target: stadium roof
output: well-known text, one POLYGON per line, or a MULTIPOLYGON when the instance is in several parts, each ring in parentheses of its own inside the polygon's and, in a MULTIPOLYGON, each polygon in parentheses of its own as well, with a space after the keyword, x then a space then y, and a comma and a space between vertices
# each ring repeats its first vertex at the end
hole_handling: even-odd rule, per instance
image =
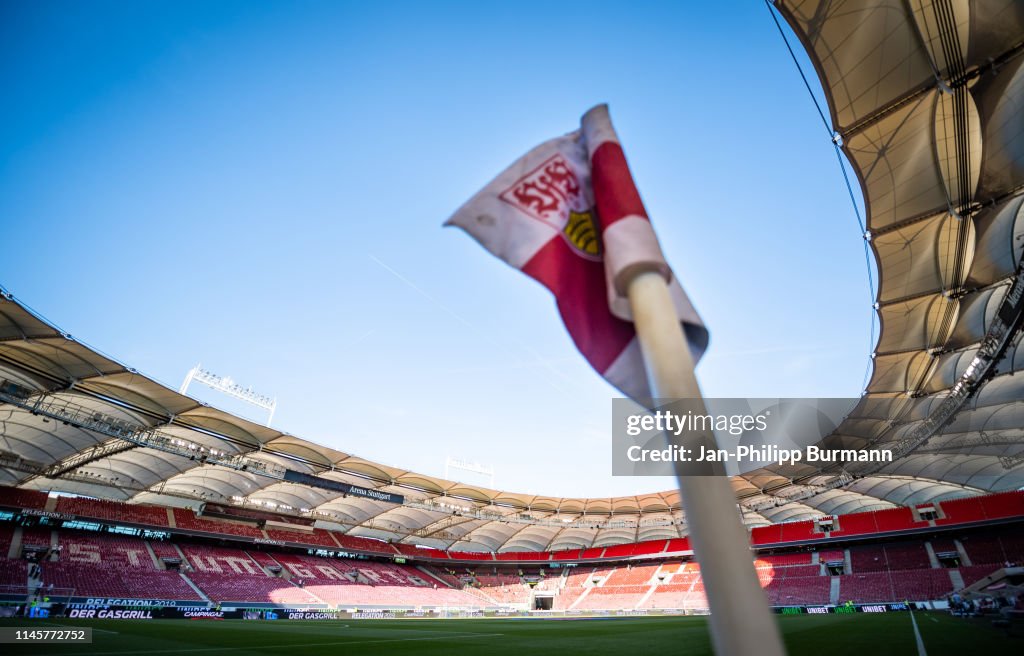
MULTIPOLYGON (((1020 273, 1024 226, 1024 6, 1012 0, 980 0, 976 2, 877 0, 868 2, 779 2, 780 11, 808 50, 826 92, 835 141, 853 165, 866 201, 868 239, 879 269, 878 310, 881 326, 872 375, 861 403, 825 442, 825 447, 895 450, 897 461, 819 470, 806 465, 765 468, 732 480, 749 525, 876 509, 1021 487, 1024 480, 1024 389, 1021 311, 1024 307, 1024 277, 1020 273)), ((0 298, 0 378, 17 384, 0 391, 0 483, 138 502, 195 505, 204 501, 273 504, 280 512, 304 512, 352 534, 462 550, 532 550, 589 547, 687 534, 677 491, 613 498, 558 498, 485 489, 402 470, 330 449, 217 410, 168 388, 78 342, 9 297, 0 298), (262 474, 286 468, 404 496, 401 505, 300 485, 262 474), (139 438, 159 434, 163 447, 139 438)))

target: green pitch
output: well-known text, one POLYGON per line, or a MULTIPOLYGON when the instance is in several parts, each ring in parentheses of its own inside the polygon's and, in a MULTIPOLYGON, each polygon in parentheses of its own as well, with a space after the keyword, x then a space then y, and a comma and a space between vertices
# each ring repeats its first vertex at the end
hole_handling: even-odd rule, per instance
MULTIPOLYGON (((696 617, 645 617, 578 620, 465 619, 461 620, 215 621, 164 620, 149 621, 71 620, 12 621, 0 619, 0 626, 42 628, 89 626, 95 628, 92 645, 1 645, 0 654, 90 654, 94 656, 177 656, 225 654, 237 656, 283 653, 298 655, 353 654, 358 656, 379 654, 525 656, 548 654, 557 656, 615 654, 650 656, 657 654, 711 654, 705 618, 696 617)), ((914 656, 918 653, 910 613, 779 617, 790 655, 914 656)), ((965 621, 941 613, 914 613, 928 656, 1024 653, 1024 639, 1008 636, 981 620, 965 621)))

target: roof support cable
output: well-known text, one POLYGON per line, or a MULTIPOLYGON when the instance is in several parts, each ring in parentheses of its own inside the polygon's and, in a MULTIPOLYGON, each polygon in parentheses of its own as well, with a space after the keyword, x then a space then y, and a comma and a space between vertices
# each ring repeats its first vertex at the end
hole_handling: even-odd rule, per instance
POLYGON ((932 5, 940 43, 946 66, 952 102, 952 136, 955 161, 955 188, 947 191, 947 196, 950 214, 956 218, 953 228, 955 232, 953 252, 946 255, 950 274, 947 284, 946 294, 949 301, 943 311, 934 339, 946 341, 955 320, 957 304, 953 302, 960 294, 965 272, 971 222, 971 168, 969 134, 970 128, 967 82, 954 13, 950 0, 936 0, 932 5))
POLYGON ((803 81, 804 85, 812 99, 827 133, 832 139, 836 134, 825 115, 820 103, 814 93, 807 77, 803 71, 784 31, 773 7, 774 3, 773 0, 765 0, 766 6, 791 57, 803 81))
MULTIPOLYGON (((834 148, 863 242, 871 309, 868 353, 874 352, 878 320, 876 303, 877 293, 872 267, 872 262, 869 242, 871 237, 861 213, 842 153, 844 142, 842 134, 833 128, 825 114, 820 102, 814 92, 781 24, 774 8, 775 0, 765 0, 766 6, 811 99, 834 148)), ((861 388, 865 390, 872 370, 872 360, 868 358, 861 388)))
MULTIPOLYGON (((841 138, 837 133, 833 143, 838 164, 843 175, 844 182, 863 238, 863 249, 867 274, 871 308, 870 315, 869 346, 868 353, 872 352, 875 347, 877 337, 878 319, 875 282, 873 274, 870 246, 871 235, 866 227, 856 200, 856 196, 841 151, 841 138)), ((866 390, 872 370, 872 361, 869 357, 864 373, 861 388, 866 390)))

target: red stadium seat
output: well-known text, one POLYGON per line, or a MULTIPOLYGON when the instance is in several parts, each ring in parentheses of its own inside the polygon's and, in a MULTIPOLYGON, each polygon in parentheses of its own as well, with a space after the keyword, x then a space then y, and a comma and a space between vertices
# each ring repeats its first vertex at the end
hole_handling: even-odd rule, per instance
POLYGON ((58 497, 56 511, 89 518, 100 519, 116 522, 136 524, 146 526, 168 526, 167 508, 147 505, 129 504, 107 500, 91 499, 80 497, 58 497))
POLYGON ((0 486, 0 507, 5 507, 13 509, 28 509, 43 510, 48 500, 48 493, 34 490, 4 486, 0 486))

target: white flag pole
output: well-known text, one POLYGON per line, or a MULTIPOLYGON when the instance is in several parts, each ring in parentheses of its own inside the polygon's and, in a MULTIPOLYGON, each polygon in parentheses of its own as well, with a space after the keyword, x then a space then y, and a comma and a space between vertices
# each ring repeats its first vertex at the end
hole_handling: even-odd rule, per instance
MULTIPOLYGON (((711 612, 710 620, 713 645, 718 656, 783 656, 785 652, 778 627, 759 582, 733 490, 726 476, 680 476, 678 480, 691 541, 700 567, 711 612)), ((694 370, 694 363, 664 277, 659 271, 642 270, 633 274, 626 287, 639 342, 653 398, 691 399, 703 409, 704 403, 694 370)))

